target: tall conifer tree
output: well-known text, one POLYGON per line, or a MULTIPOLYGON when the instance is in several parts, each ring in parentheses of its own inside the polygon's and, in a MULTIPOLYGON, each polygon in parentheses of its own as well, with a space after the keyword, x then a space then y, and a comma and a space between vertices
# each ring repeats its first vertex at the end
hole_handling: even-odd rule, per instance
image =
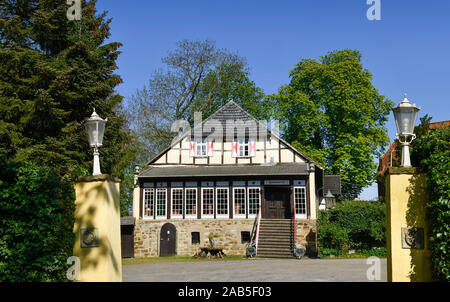
POLYGON ((98 14, 95 8, 96 1, 82 1, 81 20, 68 21, 66 0, 0 0, 0 159, 5 160, 32 160, 51 167, 59 167, 76 166, 90 170, 92 158, 82 121, 91 115, 93 108, 103 118, 108 118, 101 158, 102 173, 117 173, 130 153, 128 133, 124 131, 125 121, 117 109, 123 98, 114 92, 114 88, 123 81, 114 71, 121 44, 115 42, 105 43, 109 35, 111 19, 106 19, 106 13, 98 14))

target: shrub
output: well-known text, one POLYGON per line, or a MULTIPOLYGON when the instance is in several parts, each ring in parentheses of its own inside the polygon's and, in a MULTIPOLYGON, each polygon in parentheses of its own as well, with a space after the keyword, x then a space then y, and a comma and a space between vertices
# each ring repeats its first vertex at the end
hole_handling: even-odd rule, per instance
POLYGON ((450 281, 450 179, 449 175, 450 167, 450 126, 443 128, 437 128, 429 131, 415 140, 412 147, 411 155, 411 159, 413 166, 421 168, 426 173, 427 183, 430 189, 430 200, 428 204, 428 211, 431 227, 430 242, 433 278, 436 280, 446 281, 450 281))
POLYGON ((369 250, 374 247, 384 247, 386 239, 385 234, 386 230, 385 225, 385 204, 378 201, 346 201, 337 204, 333 209, 324 211, 319 211, 318 228, 318 232, 319 248, 339 249, 343 251, 350 249, 360 249, 369 250))
POLYGON ((343 254, 344 253, 340 250, 338 249, 334 249, 324 248, 320 250, 319 255, 321 257, 325 257, 333 255, 334 256, 339 256, 343 254))
POLYGON ((319 227, 319 248, 336 249, 334 250, 348 251, 350 245, 348 233, 346 229, 341 227, 338 223, 325 223, 319 227))
POLYGON ((57 175, 48 168, 36 166, 28 163, 14 164, 0 163, 0 281, 66 281, 67 258, 72 255, 74 239, 73 230, 74 220, 73 216, 75 195, 71 182, 57 175))
POLYGON ((372 249, 365 251, 365 254, 370 257, 370 256, 383 257, 387 257, 387 250, 384 246, 383 248, 376 249, 372 249))

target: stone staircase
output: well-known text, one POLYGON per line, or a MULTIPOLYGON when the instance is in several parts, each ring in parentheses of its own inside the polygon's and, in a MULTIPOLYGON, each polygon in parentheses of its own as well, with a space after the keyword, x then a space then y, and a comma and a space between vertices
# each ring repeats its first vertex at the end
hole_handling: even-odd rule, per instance
POLYGON ((257 251, 257 256, 265 258, 293 258, 292 245, 292 221, 289 219, 261 219, 260 224, 258 244, 257 251))

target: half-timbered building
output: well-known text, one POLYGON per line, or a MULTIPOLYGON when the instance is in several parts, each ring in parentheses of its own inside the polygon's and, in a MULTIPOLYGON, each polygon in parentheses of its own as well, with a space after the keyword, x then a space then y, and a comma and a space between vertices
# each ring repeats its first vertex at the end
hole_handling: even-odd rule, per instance
POLYGON ((219 244, 226 254, 244 254, 249 241, 258 239, 257 252, 259 256, 278 257, 292 257, 293 242, 302 244, 310 254, 316 252, 316 223, 318 203, 323 194, 324 169, 310 158, 279 137, 272 124, 269 130, 266 124, 256 120, 234 102, 230 101, 203 122, 184 132, 168 147, 149 162, 135 174, 133 214, 136 220, 134 239, 136 257, 144 257, 194 254, 202 247, 208 245, 208 235, 215 234, 219 236, 219 244))

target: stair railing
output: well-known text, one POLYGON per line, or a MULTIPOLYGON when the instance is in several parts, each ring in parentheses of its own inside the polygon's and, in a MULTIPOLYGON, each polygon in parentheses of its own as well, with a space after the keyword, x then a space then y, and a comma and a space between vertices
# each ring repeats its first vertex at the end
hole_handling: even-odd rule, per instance
POLYGON ((295 249, 296 239, 297 234, 296 230, 297 226, 296 221, 296 209, 295 200, 294 198, 293 209, 294 210, 293 217, 293 239, 292 250, 294 253, 295 249))
POLYGON ((261 205, 259 205, 258 212, 257 220, 256 225, 256 232, 254 240, 256 249, 256 253, 257 255, 258 247, 259 233, 261 217, 261 205))

